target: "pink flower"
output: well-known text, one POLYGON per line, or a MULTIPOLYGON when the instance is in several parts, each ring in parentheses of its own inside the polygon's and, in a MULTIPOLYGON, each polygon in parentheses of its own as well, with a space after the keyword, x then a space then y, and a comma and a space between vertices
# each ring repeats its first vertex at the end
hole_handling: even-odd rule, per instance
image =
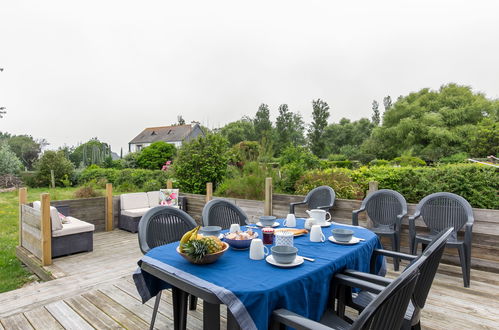
POLYGON ((177 197, 176 193, 171 193, 170 196, 171 199, 176 199, 177 197))

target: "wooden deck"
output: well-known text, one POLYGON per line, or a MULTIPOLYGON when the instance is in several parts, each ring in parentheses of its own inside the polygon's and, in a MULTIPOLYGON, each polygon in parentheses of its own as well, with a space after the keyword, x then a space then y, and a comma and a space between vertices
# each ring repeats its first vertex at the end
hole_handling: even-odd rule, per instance
MULTIPOLYGON (((136 262, 142 255, 138 247, 137 235, 118 230, 94 234, 94 252, 55 259, 53 265, 47 268, 57 279, 33 284, 17 290, 0 294, 0 329, 108 329, 112 328, 147 329, 154 301, 142 305, 130 275, 136 268, 136 262)), ((422 316, 422 326, 426 329, 499 329, 499 274, 471 270, 471 288, 463 288, 460 268, 448 265, 441 265, 422 316)), ((156 324, 157 328, 173 328, 171 297, 169 291, 164 291, 156 324)), ((202 329, 202 305, 200 301, 197 311, 189 311, 187 329, 202 329)), ((225 308, 222 308, 222 328, 225 328, 225 308)), ((398 275, 390 272, 389 277, 398 275)))

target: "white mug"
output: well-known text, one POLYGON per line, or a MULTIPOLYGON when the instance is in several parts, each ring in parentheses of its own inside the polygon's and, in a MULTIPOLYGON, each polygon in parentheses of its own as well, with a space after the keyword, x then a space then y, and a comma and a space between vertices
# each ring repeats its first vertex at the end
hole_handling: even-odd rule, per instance
POLYGON ((249 255, 250 259, 255 260, 259 260, 264 259, 265 256, 269 254, 269 251, 267 247, 263 245, 263 243, 261 239, 256 238, 251 241, 249 255))
POLYGON ((315 242, 324 242, 325 240, 325 236, 323 233, 320 225, 312 225, 310 233, 310 241, 315 242))
POLYGON ((305 229, 310 230, 312 226, 313 224, 314 226, 314 220, 313 218, 310 218, 306 219, 304 226, 305 229))
POLYGON ((284 226, 289 227, 296 227, 296 218, 294 214, 288 214, 285 220, 284 221, 284 226))
POLYGON ((234 232, 241 231, 240 226, 239 224, 231 224, 230 228, 230 232, 232 233, 234 232))
POLYGON ((292 232, 288 231, 279 231, 275 233, 275 244, 276 246, 280 245, 289 246, 293 247, 293 241, 294 235, 292 232))

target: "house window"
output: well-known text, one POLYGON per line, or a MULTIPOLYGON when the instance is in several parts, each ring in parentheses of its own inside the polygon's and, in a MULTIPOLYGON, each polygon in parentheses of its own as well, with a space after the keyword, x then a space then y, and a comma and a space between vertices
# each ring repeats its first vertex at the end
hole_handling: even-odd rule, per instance
POLYGON ((141 150, 143 146, 141 145, 136 145, 136 151, 140 151, 141 150))

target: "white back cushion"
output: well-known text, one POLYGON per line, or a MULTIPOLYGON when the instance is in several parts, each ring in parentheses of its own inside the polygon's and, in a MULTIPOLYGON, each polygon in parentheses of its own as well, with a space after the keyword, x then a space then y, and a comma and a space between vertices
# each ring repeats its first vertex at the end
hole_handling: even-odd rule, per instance
POLYGON ((159 205, 159 191, 149 191, 151 192, 147 192, 148 199, 149 205, 151 208, 159 205))
POLYGON ((149 207, 149 203, 147 195, 144 191, 139 193, 122 194, 120 197, 121 206, 121 210, 137 209, 142 208, 147 208, 149 207))
POLYGON ((60 219, 58 210, 55 207, 51 206, 50 207, 50 211, 51 221, 52 231, 57 230, 59 230, 63 228, 61 219, 60 219))

